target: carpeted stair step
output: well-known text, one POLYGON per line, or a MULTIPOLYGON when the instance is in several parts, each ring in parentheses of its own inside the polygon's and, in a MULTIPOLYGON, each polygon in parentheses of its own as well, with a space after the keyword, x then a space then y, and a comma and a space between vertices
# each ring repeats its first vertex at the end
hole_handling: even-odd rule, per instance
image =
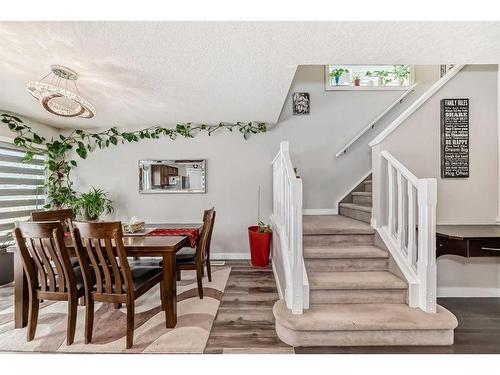
POLYGON ((354 272, 350 271, 342 272, 321 272, 311 271, 307 269, 310 286, 310 305, 346 303, 356 304, 371 303, 404 304, 407 300, 407 285, 404 281, 387 271, 362 271, 354 272))
POLYGON ((397 345, 413 346, 420 345, 452 345, 454 339, 453 330, 459 325, 456 317, 443 307, 438 306, 436 314, 428 314, 417 308, 411 308, 405 304, 337 304, 313 305, 301 315, 293 315, 282 299, 274 304, 273 311, 276 323, 276 331, 280 339, 288 345, 297 346, 364 346, 397 345))
POLYGON ((367 192, 361 191, 363 192, 352 192, 351 194, 353 199, 353 203, 355 204, 364 205, 371 207, 372 205, 372 194, 371 192, 367 192))
POLYGON ((371 245, 374 241, 374 231, 368 224, 344 216, 336 215, 305 215, 303 218, 303 242, 304 246, 328 246, 343 243, 348 243, 362 245, 371 245))
POLYGON ((372 206, 361 205, 352 203, 339 203, 339 215, 345 216, 353 219, 367 223, 370 223, 372 214, 372 206))
POLYGON ((383 271, 388 269, 388 262, 389 254, 385 251, 375 246, 342 246, 320 247, 304 247, 303 253, 307 270, 308 272, 317 271, 383 271))
POLYGON ((372 180, 367 180, 363 182, 364 187, 364 191, 367 192, 372 192, 372 180))

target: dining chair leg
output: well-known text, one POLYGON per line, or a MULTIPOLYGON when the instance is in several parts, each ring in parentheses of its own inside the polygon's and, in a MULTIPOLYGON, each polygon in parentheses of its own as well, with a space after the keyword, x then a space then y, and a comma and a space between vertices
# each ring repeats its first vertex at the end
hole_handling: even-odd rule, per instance
POLYGON ((39 309, 39 302, 38 298, 37 298, 30 293, 28 313, 27 337, 27 341, 31 341, 34 339, 37 326, 39 309))
POLYGON ((177 281, 181 281, 181 270, 179 269, 177 269, 177 281))
POLYGON ((161 282, 160 283, 160 290, 161 306, 163 311, 166 311, 166 307, 165 300, 166 296, 165 289, 163 281, 161 282))
POLYGON ((126 344, 126 348, 128 349, 132 348, 133 344, 134 329, 135 311, 134 306, 134 301, 128 301, 126 305, 127 305, 127 323, 126 344))
POLYGON ((122 308, 122 304, 120 303, 116 303, 115 305, 114 303, 114 308, 117 309, 118 309, 122 308))
POLYGON ((203 293, 202 276, 202 271, 203 267, 201 263, 201 261, 196 267, 198 290, 200 300, 201 299, 203 299, 203 293))
POLYGON ((78 298, 77 298, 76 294, 71 294, 68 299, 68 311, 67 334, 67 345, 71 345, 74 341, 76 327, 77 317, 78 298))
POLYGON ((208 257, 206 263, 207 271, 208 281, 210 282, 212 281, 211 268, 210 260, 208 257))
POLYGON ((94 315, 94 303, 93 299, 87 296, 86 299, 86 303, 85 324, 85 329, 84 327, 85 341, 84 339, 85 344, 89 344, 91 342, 92 338, 93 327, 94 315))

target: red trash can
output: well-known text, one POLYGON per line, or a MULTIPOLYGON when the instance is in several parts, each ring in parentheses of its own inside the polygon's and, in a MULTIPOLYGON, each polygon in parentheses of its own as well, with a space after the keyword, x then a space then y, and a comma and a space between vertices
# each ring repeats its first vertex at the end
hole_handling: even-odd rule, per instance
POLYGON ((251 262, 252 266, 257 267, 267 267, 269 264, 270 252, 270 248, 272 236, 272 233, 266 232, 259 232, 259 226, 250 226, 248 229, 250 251, 251 253, 251 262))

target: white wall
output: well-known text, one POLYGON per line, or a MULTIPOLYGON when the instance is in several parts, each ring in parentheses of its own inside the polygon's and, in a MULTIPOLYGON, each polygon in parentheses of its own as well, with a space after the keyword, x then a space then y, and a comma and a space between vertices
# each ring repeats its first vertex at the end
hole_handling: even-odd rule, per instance
POLYGON ((262 185, 262 218, 267 221, 271 208, 272 182, 271 163, 278 150, 280 140, 288 140, 294 163, 303 179, 304 187, 304 207, 308 209, 335 209, 335 204, 362 175, 370 170, 370 158, 366 140, 359 153, 353 152, 337 160, 334 155, 346 141, 381 112, 402 93, 397 91, 356 93, 352 92, 325 92, 323 66, 300 66, 286 100, 280 122, 271 129, 269 133, 257 135, 245 142, 239 134, 215 134, 210 137, 203 135, 187 140, 178 138, 175 142, 168 139, 142 141, 92 153, 86 161, 81 161, 76 171, 76 187, 80 190, 88 189, 92 185, 99 186, 112 193, 116 209, 113 218, 125 220, 133 216, 155 223, 200 221, 203 208, 215 205, 217 210, 217 221, 214 232, 212 252, 235 257, 246 256, 248 251, 246 228, 257 221, 257 186, 262 185), (207 174, 208 188, 207 194, 164 194, 144 195, 138 194, 138 159, 165 159, 188 158, 208 158, 207 174), (309 92, 311 99, 311 115, 292 116, 291 94, 297 91, 309 92))
MULTIPOLYGON (((438 199, 437 210, 437 224, 494 224, 497 216, 498 198, 498 72, 497 65, 468 65, 460 72, 379 145, 380 150, 388 150, 418 177, 428 177, 437 178, 438 199), (440 100, 444 98, 470 98, 470 179, 440 179, 440 100)), ((438 292, 442 295, 500 295, 500 258, 478 259, 465 259, 454 256, 443 256, 438 259, 438 292)))

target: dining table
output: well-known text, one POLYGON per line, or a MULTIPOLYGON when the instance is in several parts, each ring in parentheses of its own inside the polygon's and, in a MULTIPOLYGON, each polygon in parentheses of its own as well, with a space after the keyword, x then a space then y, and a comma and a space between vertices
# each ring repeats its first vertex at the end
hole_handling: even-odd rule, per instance
MULTIPOLYGON (((128 257, 157 257, 162 259, 163 269, 163 280, 166 288, 165 299, 165 305, 167 312, 167 317, 166 326, 173 329, 177 323, 177 277, 176 254, 180 249, 191 246, 191 242, 188 235, 172 235, 152 236, 148 234, 155 228, 148 226, 144 231, 137 233, 124 233, 123 242, 126 253, 128 257)), ((14 312, 15 328, 22 328, 26 326, 28 318, 28 303, 29 295, 26 276, 21 259, 17 251, 15 251, 14 260, 14 312)), ((161 228, 186 228, 190 230, 200 230, 202 224, 173 224, 171 225, 162 225, 161 228)), ((64 238, 67 251, 70 256, 76 256, 72 237, 68 236, 64 238)), ((172 233, 178 233, 177 230, 172 233)))

